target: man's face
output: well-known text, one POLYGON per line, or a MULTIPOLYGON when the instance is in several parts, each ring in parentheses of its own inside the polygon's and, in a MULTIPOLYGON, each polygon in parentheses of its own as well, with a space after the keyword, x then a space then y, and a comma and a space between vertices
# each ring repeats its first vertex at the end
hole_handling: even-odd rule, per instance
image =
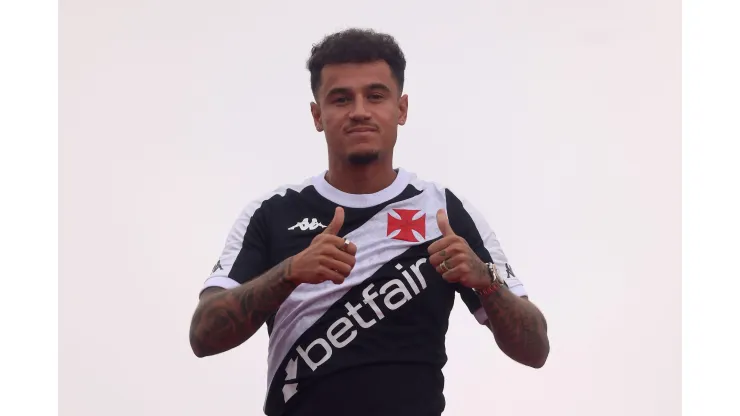
POLYGON ((407 113, 408 99, 407 95, 401 96, 398 85, 392 75, 390 68, 384 60, 371 63, 327 65, 322 69, 320 89, 316 93, 317 102, 311 104, 311 109, 317 131, 325 132, 330 156, 357 165, 369 164, 381 158, 390 157, 396 141, 398 125, 405 124, 407 113))

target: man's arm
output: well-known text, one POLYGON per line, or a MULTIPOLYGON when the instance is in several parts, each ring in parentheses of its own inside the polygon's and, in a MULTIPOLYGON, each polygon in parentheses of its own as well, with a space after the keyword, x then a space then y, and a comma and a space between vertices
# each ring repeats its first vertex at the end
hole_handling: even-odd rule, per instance
POLYGON ((258 277, 232 289, 206 289, 201 295, 201 299, 192 318, 190 332, 190 344, 196 356, 203 357, 217 354, 232 349, 249 339, 282 304, 299 284, 319 284, 329 280, 338 285, 350 274, 355 264, 357 248, 355 244, 337 236, 344 222, 344 209, 337 206, 334 218, 321 234, 317 235, 306 249, 280 263, 258 277))
POLYGON ((493 332, 496 343, 503 352, 512 359, 522 364, 535 368, 541 368, 545 363, 549 354, 549 340, 547 334, 547 324, 543 314, 527 297, 519 297, 505 287, 500 287, 491 294, 478 296, 488 317, 486 324, 493 332))
MULTIPOLYGON (((498 260, 498 264, 506 264, 506 258, 493 232, 479 213, 469 204, 466 208, 458 198, 448 192, 448 205, 455 214, 456 226, 462 234, 457 236, 444 209, 437 212, 437 222, 442 238, 429 246, 430 262, 446 281, 472 289, 485 290, 493 283, 486 262, 493 262, 494 257, 498 260)), ((485 311, 487 319, 485 323, 491 330, 500 349, 512 359, 522 364, 535 368, 543 367, 549 353, 549 343, 545 318, 536 306, 527 299, 514 293, 504 285, 500 285, 496 290, 487 295, 473 295, 471 290, 467 302, 472 311, 480 303, 485 311)), ((507 285, 515 282, 511 275, 507 264, 507 285)), ((523 292, 522 288, 517 284, 518 291, 523 292)))
POLYGON ((292 258, 288 258, 260 276, 238 287, 227 290, 220 288, 208 288, 201 295, 200 301, 192 318, 190 330, 190 346, 197 357, 203 357, 218 354, 234 348, 249 339, 279 307, 296 286, 290 281, 292 258))

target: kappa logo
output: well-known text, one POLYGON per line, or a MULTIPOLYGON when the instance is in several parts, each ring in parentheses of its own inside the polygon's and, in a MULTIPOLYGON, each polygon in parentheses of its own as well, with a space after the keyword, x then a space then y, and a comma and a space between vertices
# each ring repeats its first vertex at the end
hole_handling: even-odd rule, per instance
POLYGON ((399 263, 394 266, 404 278, 398 277, 386 282, 377 289, 374 283, 369 284, 362 290, 362 299, 355 304, 349 302, 345 302, 346 313, 337 319, 330 325, 324 334, 319 334, 317 338, 296 347, 297 356, 287 362, 285 370, 285 383, 282 390, 284 401, 290 400, 300 389, 296 380, 299 360, 304 362, 312 372, 329 361, 335 351, 347 347, 357 336, 359 331, 369 329, 385 318, 386 314, 392 313, 420 294, 427 288, 427 282, 425 277, 421 272, 420 267, 427 262, 427 258, 421 258, 406 266, 399 263))
POLYGON ((426 217, 425 213, 415 218, 421 211, 420 210, 400 209, 392 209, 396 216, 389 212, 387 215, 387 236, 399 240, 411 242, 419 242, 423 240, 426 235, 425 231, 426 217))
POLYGON ((510 264, 506 263, 505 264, 506 277, 505 278, 507 282, 507 284, 510 288, 512 287, 521 285, 521 283, 516 276, 510 264))
POLYGON ((223 270, 223 268, 220 262, 220 259, 219 259, 212 269, 212 273, 215 273, 217 269, 218 270, 223 270))
POLYGON ((322 228, 326 228, 326 226, 320 222, 315 218, 312 218, 310 222, 308 218, 304 218, 303 220, 292 226, 287 229, 292 230, 299 228, 301 231, 314 230, 320 227, 322 228))
POLYGON ((506 262, 505 266, 507 274, 507 279, 516 278, 516 276, 513 271, 512 267, 507 263, 506 262))

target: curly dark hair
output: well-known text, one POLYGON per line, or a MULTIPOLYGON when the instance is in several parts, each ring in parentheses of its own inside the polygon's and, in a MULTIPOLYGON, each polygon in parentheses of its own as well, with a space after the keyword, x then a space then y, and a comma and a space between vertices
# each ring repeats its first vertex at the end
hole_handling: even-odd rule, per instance
POLYGON ((325 65, 349 63, 366 63, 383 60, 389 65, 393 76, 399 85, 399 92, 403 90, 404 76, 406 65, 406 59, 399 45, 391 35, 380 33, 370 29, 351 28, 327 36, 319 43, 314 45, 311 50, 311 55, 307 62, 307 68, 310 73, 310 81, 312 91, 315 97, 320 86, 321 72, 325 65))

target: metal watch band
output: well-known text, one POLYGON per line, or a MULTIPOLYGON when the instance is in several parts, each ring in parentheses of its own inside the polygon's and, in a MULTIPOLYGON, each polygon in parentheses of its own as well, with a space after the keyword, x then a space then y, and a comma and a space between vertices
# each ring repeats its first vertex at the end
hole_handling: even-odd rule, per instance
POLYGON ((486 265, 488 269, 489 275, 491 279, 491 284, 487 287, 483 289, 474 289, 474 292, 478 293, 479 295, 486 296, 496 291, 501 287, 506 285, 505 281, 501 278, 494 263, 487 263, 486 265))

